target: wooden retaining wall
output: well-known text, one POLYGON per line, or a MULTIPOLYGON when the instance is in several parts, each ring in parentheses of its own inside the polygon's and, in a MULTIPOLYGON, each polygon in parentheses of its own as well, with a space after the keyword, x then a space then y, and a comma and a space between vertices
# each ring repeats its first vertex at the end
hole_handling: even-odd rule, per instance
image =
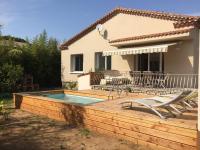
POLYGON ((91 130, 96 131, 100 133, 109 135, 128 140, 133 142, 137 144, 144 145, 152 149, 173 150, 171 149, 182 150, 195 150, 197 143, 197 133, 196 129, 188 127, 183 124, 169 123, 170 124, 157 121, 145 119, 145 120, 138 117, 131 116, 127 116, 117 113, 100 110, 94 109, 88 106, 85 107, 76 105, 68 104, 60 102, 54 101, 39 97, 27 96, 22 96, 18 94, 14 95, 15 104, 16 108, 19 108, 39 115, 43 115, 53 119, 62 120, 74 125, 83 125, 91 130))

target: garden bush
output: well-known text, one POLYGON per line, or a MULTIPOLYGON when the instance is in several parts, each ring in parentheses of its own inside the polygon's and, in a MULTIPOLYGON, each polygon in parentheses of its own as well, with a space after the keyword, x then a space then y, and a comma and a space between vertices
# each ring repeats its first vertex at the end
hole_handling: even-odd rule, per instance
POLYGON ((5 40, 5 38, 0 38, 0 93, 5 92, 13 92, 17 91, 18 84, 22 84, 21 81, 23 81, 23 77, 28 74, 33 76, 34 82, 40 85, 39 86, 43 88, 57 87, 61 87, 61 69, 60 65, 61 61, 60 51, 58 48, 58 41, 54 38, 48 38, 46 31, 43 32, 31 40, 28 39, 24 40, 20 40, 21 45, 16 45, 16 39, 19 39, 8 36, 5 40))
POLYGON ((0 91, 3 92, 12 92, 17 90, 17 83, 22 79, 23 73, 23 68, 19 65, 14 65, 6 63, 4 64, 0 67, 0 91))

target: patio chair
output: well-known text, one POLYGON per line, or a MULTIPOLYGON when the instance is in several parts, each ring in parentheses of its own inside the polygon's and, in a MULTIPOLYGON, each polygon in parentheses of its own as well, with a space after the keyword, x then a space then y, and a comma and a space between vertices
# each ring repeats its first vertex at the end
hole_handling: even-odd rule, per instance
POLYGON ((130 81, 132 82, 128 82, 130 83, 126 85, 126 88, 130 91, 134 93, 142 93, 144 92, 144 88, 143 84, 144 82, 144 78, 142 77, 142 73, 139 71, 131 71, 130 74, 130 81))
POLYGON ((153 72, 149 71, 143 71, 143 86, 149 88, 153 88, 153 84, 154 80, 153 79, 154 75, 153 72))
POLYGON ((164 75, 166 74, 160 73, 154 73, 156 74, 152 74, 151 81, 151 86, 152 84, 151 88, 147 89, 147 91, 146 92, 150 94, 158 95, 171 93, 171 89, 166 87, 166 84, 169 77, 168 78, 168 74, 164 75))
POLYGON ((141 72, 139 71, 132 71, 128 72, 130 73, 131 80, 131 84, 135 86, 135 87, 140 86, 141 86, 142 82, 141 81, 141 72))
POLYGON ((158 74, 158 76, 156 80, 155 80, 157 87, 164 88, 167 86, 165 85, 167 80, 168 80, 169 77, 168 74, 158 74))
POLYGON ((111 95, 112 91, 116 91, 118 96, 119 97, 120 97, 123 91, 124 92, 125 92, 127 96, 128 94, 128 86, 126 86, 130 83, 128 82, 132 82, 126 77, 125 77, 119 76, 121 77, 113 77, 110 83, 110 87, 109 89, 110 93, 109 91, 109 96, 111 95))
POLYGON ((98 73, 93 73, 92 75, 92 79, 91 84, 92 82, 92 89, 104 90, 108 90, 112 87, 111 84, 112 78, 115 77, 120 76, 120 72, 116 70, 105 70, 107 71, 103 71, 98 73))
POLYGON ((177 109, 173 104, 175 104, 182 100, 184 96, 188 94, 188 91, 183 91, 185 92, 182 92, 174 97, 170 99, 171 98, 167 98, 161 97, 157 99, 156 97, 152 98, 141 99, 131 100, 126 101, 119 103, 122 104, 122 108, 123 106, 123 104, 127 104, 127 103, 131 104, 130 106, 131 108, 133 103, 137 103, 148 108, 154 112, 156 114, 162 119, 166 119, 166 117, 161 114, 158 110, 155 109, 160 108, 162 108, 166 110, 170 113, 174 115, 174 114, 171 110, 171 109, 180 115, 182 112, 177 109))
POLYGON ((104 79, 104 74, 101 72, 91 72, 90 75, 91 75, 90 82, 92 89, 94 89, 95 91, 95 89, 99 90, 102 89, 102 88, 104 85, 101 80, 104 79))
POLYGON ((24 77, 22 82, 24 82, 22 84, 18 85, 18 87, 17 88, 23 91, 35 90, 39 90, 39 84, 35 83, 34 82, 33 76, 29 74, 26 74, 24 77))

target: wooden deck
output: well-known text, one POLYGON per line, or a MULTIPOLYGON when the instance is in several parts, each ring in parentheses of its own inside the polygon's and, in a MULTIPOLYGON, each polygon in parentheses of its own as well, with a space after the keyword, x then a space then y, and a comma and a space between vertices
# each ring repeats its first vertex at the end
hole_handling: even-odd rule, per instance
MULTIPOLYGON (((157 149, 170 150, 174 149, 181 150, 195 150, 197 143, 197 110, 195 109, 185 113, 181 116, 174 118, 170 118, 166 120, 162 120, 157 116, 147 109, 140 106, 135 108, 134 110, 126 109, 122 109, 119 103, 123 101, 131 98, 133 99, 145 97, 150 97, 147 95, 130 94, 127 96, 122 94, 122 98, 118 98, 114 93, 114 100, 108 100, 88 106, 77 106, 69 104, 59 102, 44 100, 39 97, 26 96, 24 97, 15 97, 16 101, 20 101, 21 108, 27 111, 42 115, 45 115, 51 118, 62 120, 69 121, 70 119, 74 121, 77 120, 82 124, 91 130, 93 130, 103 134, 105 134, 128 140, 138 144, 144 145, 152 149, 157 149)), ((66 93, 102 98, 106 98, 108 92, 100 91, 81 91, 77 92, 69 91, 63 91, 66 93)))

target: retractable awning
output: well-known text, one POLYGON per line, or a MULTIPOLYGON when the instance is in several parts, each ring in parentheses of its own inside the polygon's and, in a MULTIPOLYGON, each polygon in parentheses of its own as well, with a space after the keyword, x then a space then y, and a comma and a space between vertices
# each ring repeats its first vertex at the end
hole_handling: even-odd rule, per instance
POLYGON ((123 55, 138 54, 148 53, 152 53, 167 52, 169 47, 170 46, 178 44, 176 43, 170 43, 168 44, 164 44, 158 45, 148 46, 138 47, 128 48, 124 48, 120 49, 112 50, 103 51, 103 56, 119 55, 123 55))

